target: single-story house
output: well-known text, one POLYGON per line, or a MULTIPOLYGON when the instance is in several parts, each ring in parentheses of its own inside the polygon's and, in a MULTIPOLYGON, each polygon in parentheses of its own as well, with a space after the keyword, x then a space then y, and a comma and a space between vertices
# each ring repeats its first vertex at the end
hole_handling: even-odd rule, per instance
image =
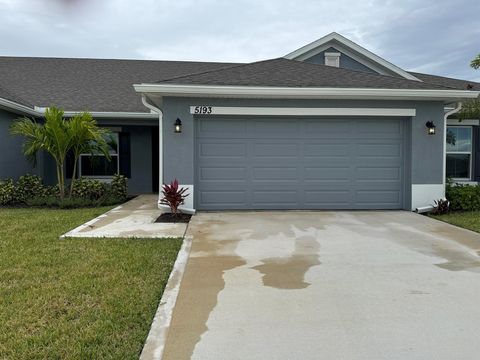
POLYGON ((67 117, 84 110, 92 112, 99 124, 111 128, 118 140, 110 164, 99 158, 92 162, 91 154, 82 155, 79 166, 80 175, 108 180, 117 171, 129 177, 130 193, 158 192, 160 183, 176 178, 191 192, 185 207, 192 210, 257 209, 415 209, 431 205, 433 201, 444 197, 446 176, 473 182, 480 180, 480 127, 477 119, 458 121, 453 117, 464 101, 479 97, 480 83, 405 71, 335 32, 279 58, 250 63, 234 63, 13 57, 0 57, 0 178, 18 177, 26 173, 40 174, 49 184, 54 181, 53 161, 43 154, 34 169, 21 154, 22 139, 9 135, 8 128, 13 119, 25 115, 41 120, 46 107, 53 105, 64 109, 67 117), (447 132, 453 140, 446 144, 447 132))

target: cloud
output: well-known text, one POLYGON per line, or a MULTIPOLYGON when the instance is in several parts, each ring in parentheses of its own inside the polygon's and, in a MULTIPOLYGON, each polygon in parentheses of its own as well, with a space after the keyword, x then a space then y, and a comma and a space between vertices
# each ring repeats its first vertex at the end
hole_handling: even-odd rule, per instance
POLYGON ((480 71, 476 72, 469 67, 469 62, 480 50, 479 38, 480 29, 477 25, 480 3, 476 0, 430 0, 418 1, 368 0, 360 2, 353 0, 322 1, 248 0, 227 1, 223 0, 138 0, 134 2, 127 0, 36 0, 0 0, 0 21, 1 55, 165 59, 246 62, 281 56, 332 31, 339 32, 402 68, 480 81, 480 71))

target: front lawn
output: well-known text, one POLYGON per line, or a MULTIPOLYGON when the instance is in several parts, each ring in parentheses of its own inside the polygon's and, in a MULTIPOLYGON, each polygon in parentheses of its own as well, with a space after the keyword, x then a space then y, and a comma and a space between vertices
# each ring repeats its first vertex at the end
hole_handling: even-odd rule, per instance
POLYGON ((21 209, 0 209, 0 359, 138 359, 156 309, 181 243, 180 239, 161 240, 79 239, 59 240, 58 236, 80 224, 101 214, 110 208, 69 210, 21 209))
POLYGON ((471 212, 453 212, 443 215, 432 215, 433 218, 464 228, 472 230, 480 233, 480 211, 473 211, 471 212))

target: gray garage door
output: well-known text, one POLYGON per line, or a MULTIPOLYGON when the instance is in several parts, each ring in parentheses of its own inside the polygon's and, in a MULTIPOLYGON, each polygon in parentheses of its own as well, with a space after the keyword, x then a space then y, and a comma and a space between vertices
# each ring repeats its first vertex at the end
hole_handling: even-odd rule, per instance
POLYGON ((372 119, 264 118, 212 117, 208 118, 198 117, 196 121, 196 208, 202 210, 242 209, 402 209, 403 197, 403 184, 404 120, 393 118, 372 119))

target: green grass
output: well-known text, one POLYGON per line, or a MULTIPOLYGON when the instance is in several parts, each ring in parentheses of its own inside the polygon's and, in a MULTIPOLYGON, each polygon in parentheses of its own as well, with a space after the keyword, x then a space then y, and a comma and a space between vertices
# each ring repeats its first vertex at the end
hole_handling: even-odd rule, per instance
POLYGON ((432 215, 433 218, 452 224, 457 226, 475 231, 480 232, 480 211, 474 211, 472 212, 452 212, 448 214, 442 215, 432 215))
POLYGON ((0 359, 131 359, 138 358, 165 285, 181 244, 181 239, 148 240, 144 239, 80 239, 58 240, 59 235, 90 219, 103 213, 110 208, 62 210, 28 209, 0 209, 0 359))

